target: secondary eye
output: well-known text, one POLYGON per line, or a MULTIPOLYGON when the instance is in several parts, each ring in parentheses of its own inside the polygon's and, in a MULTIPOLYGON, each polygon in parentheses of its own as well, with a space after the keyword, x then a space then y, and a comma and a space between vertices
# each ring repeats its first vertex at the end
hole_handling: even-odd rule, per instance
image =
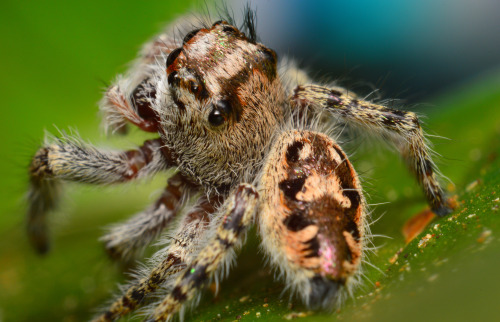
POLYGON ((259 51, 263 57, 263 58, 267 60, 273 64, 276 64, 277 60, 277 56, 275 52, 272 50, 265 47, 264 47, 259 50, 259 51))
POLYGON ((182 50, 182 48, 177 48, 170 52, 169 54, 166 61, 166 67, 168 68, 175 60, 178 57, 182 50))
POLYGON ((232 108, 230 103, 226 100, 221 100, 214 104, 213 105, 213 109, 210 113, 208 117, 208 119, 209 123, 213 126, 219 126, 221 125, 228 120, 232 112, 232 108))
POLYGON ((205 88, 203 84, 198 78, 194 76, 194 73, 191 69, 191 75, 187 75, 181 82, 181 86, 187 89, 190 93, 194 94, 197 99, 204 99, 208 98, 208 93, 205 88))
POLYGON ((188 42, 202 29, 197 29, 195 30, 194 30, 190 32, 184 37, 183 42, 184 44, 188 42))
POLYGON ((190 92, 194 94, 198 94, 200 89, 200 87, 196 81, 190 81, 189 84, 189 88, 190 92))
POLYGON ((214 27, 221 24, 227 24, 229 23, 224 20, 219 20, 215 22, 212 24, 212 27, 214 27))
POLYGON ((177 71, 174 71, 169 74, 167 79, 169 86, 174 87, 178 87, 180 83, 180 78, 177 71))
POLYGON ((225 25, 223 28, 223 31, 230 34, 238 35, 239 33, 239 31, 233 26, 229 25, 225 25))

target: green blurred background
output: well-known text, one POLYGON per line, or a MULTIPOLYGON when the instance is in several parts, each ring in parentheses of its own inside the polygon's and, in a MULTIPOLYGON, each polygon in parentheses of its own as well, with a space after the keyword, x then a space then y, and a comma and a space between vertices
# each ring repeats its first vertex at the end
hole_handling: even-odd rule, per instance
MULTIPOLYGON (((84 139, 103 146, 129 148, 149 137, 136 131, 124 138, 105 138, 100 131, 97 104, 105 85, 126 68, 142 44, 161 29, 164 24, 180 14, 205 4, 199 1, 98 1, 74 2, 52 1, 2 1, 0 8, 1 44, 0 110, 2 115, 0 161, 0 321, 80 321, 88 319, 116 287, 116 283, 124 281, 123 268, 107 259, 98 240, 105 226, 124 219, 153 201, 167 175, 136 185, 99 188, 68 185, 61 211, 53 216, 53 249, 46 257, 39 257, 30 249, 24 234, 24 195, 27 179, 26 168, 30 158, 42 141, 45 129, 55 135, 60 130, 76 129, 84 139)), ((498 42, 492 42, 499 24, 490 23, 495 2, 484 0, 485 17, 478 13, 468 16, 464 8, 444 6, 450 1, 430 7, 433 14, 426 19, 424 8, 419 5, 420 16, 408 16, 414 9, 382 0, 379 6, 343 1, 334 2, 318 1, 311 5, 296 1, 252 1, 258 10, 258 25, 262 41, 284 54, 295 56, 317 77, 341 77, 346 85, 368 93, 374 86, 390 97, 404 98, 412 105, 420 101, 426 105, 414 107, 428 114, 427 129, 453 140, 434 139, 436 150, 444 156, 441 160, 442 171, 452 179, 461 197, 475 199, 474 211, 464 212, 462 216, 493 214, 491 203, 498 184, 498 161, 487 161, 500 145, 493 139, 500 134, 500 82, 498 42), (491 184, 478 191, 464 191, 465 187, 479 177, 491 184), (439 25, 439 11, 457 14, 439 25), (440 39, 433 32, 453 39, 439 47, 440 39), (479 192, 487 194, 482 208, 479 192), (419 20, 426 28, 413 25, 419 20), (469 33, 476 37, 469 43, 469 33)), ((391 273, 388 259, 405 244, 399 231, 405 220, 425 206, 421 193, 395 155, 382 153, 358 151, 353 162, 365 175, 366 186, 372 203, 391 201, 389 205, 376 207, 374 218, 387 213, 373 228, 374 233, 392 236, 391 241, 376 240, 377 245, 386 244, 372 261, 388 274, 386 278, 375 270, 367 270, 371 279, 399 285, 383 295, 383 303, 366 308, 374 292, 370 283, 358 293, 359 301, 347 305, 342 317, 375 320, 388 320, 387 311, 395 321, 402 316, 410 320, 466 317, 458 308, 464 308, 471 298, 480 298, 467 316, 500 317, 487 309, 495 300, 498 279, 494 275, 498 267, 498 217, 486 216, 484 222, 467 228, 449 221, 449 244, 457 239, 465 242, 459 247, 438 245, 429 262, 411 263, 424 273, 402 278, 408 267, 399 262, 391 273), (435 275, 443 276, 460 266, 456 263, 468 263, 454 279, 447 279, 429 289, 422 286, 435 275), (476 241, 485 229, 492 231, 494 238, 484 253, 478 251, 476 241), (434 260, 448 258, 454 267, 435 264, 434 260), (452 287, 457 280, 465 286, 459 290, 452 287), (444 254, 470 254, 466 255, 447 258, 444 254), (444 298, 442 308, 434 305, 444 298), (388 308, 402 307, 397 313, 388 308), (365 312, 361 317, 351 312, 365 312), (431 316, 417 314, 433 312, 431 316)), ((254 320, 258 309, 264 318, 279 320, 291 312, 285 300, 278 300, 283 285, 274 282, 256 254, 255 238, 250 238, 250 246, 245 248, 238 267, 217 299, 208 293, 194 318, 201 320, 244 318, 254 320), (258 308, 256 302, 270 297, 268 311, 258 308), (237 301, 248 294, 253 301, 237 301), (219 299, 237 298, 235 303, 219 299)), ((244 4, 228 1, 237 15, 244 4)), ((320 314, 309 318, 330 320, 332 315, 320 314)), ((410 243, 409 255, 420 250, 410 243)), ((296 302, 294 310, 307 311, 296 302)))

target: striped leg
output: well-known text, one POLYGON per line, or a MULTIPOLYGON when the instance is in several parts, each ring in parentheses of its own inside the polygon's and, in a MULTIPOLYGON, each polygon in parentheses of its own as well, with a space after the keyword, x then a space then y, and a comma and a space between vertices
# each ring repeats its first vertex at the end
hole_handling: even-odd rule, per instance
POLYGON ((154 292, 163 285, 177 273, 185 268, 187 263, 191 261, 199 245, 199 242, 205 240, 209 222, 209 214, 214 212, 216 204, 205 201, 193 211, 187 214, 181 222, 174 235, 171 243, 166 250, 160 251, 154 255, 153 262, 158 262, 155 268, 144 278, 129 287, 120 298, 115 301, 105 312, 93 320, 95 322, 112 321, 121 317, 140 307, 147 296, 154 292), (160 257, 162 260, 155 260, 160 257))
POLYGON ((146 210, 135 215, 125 222, 112 227, 109 233, 101 238, 105 245, 106 249, 112 258, 123 259, 130 259, 135 257, 141 253, 164 229, 176 215, 185 200, 189 199, 193 192, 197 191, 197 187, 186 179, 182 174, 178 173, 168 179, 168 184, 160 198, 146 210))
POLYGON ((171 292, 166 297, 157 307, 148 321, 164 321, 172 317, 172 315, 179 311, 183 304, 191 299, 201 287, 211 279, 216 271, 225 261, 230 253, 229 251, 238 241, 241 234, 250 224, 253 216, 258 198, 258 194, 252 186, 248 185, 240 185, 233 194, 229 197, 225 208, 225 212, 220 225, 214 237, 192 262, 177 280, 171 292))
POLYGON ((335 116, 351 124, 368 130, 382 138, 387 137, 396 145, 411 170, 416 176, 423 189, 427 199, 433 211, 438 215, 443 216, 451 212, 443 190, 436 177, 437 168, 432 159, 419 121, 415 113, 392 109, 365 101, 357 99, 355 95, 335 89, 315 85, 297 86, 290 100, 292 105, 301 108, 309 106, 321 109, 318 111, 327 110, 335 116))
POLYGON ((49 247, 46 217, 46 213, 56 208, 60 190, 60 180, 66 180, 85 183, 100 184, 108 184, 122 182, 152 174, 174 165, 164 156, 168 155, 162 151, 162 145, 159 139, 146 141, 144 145, 135 150, 120 152, 103 151, 70 138, 60 138, 40 149, 34 156, 29 169, 30 177, 30 187, 28 193, 28 199, 27 230, 30 241, 38 252, 43 253, 47 252, 49 247))

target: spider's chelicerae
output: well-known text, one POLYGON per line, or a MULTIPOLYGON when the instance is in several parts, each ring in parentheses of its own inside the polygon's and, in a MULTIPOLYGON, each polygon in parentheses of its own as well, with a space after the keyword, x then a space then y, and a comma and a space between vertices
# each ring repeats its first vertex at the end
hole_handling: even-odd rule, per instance
POLYGON ((48 250, 46 214, 57 205, 60 183, 64 180, 95 184, 109 184, 135 180, 172 168, 176 169, 160 198, 147 209, 112 229, 103 239, 107 250, 114 258, 129 258, 138 254, 175 221, 171 243, 153 256, 151 269, 132 283, 95 321, 107 321, 116 319, 137 309, 162 288, 168 292, 149 314, 151 320, 162 321, 170 318, 197 294, 202 286, 213 280, 231 261, 244 232, 255 220, 262 242, 262 246, 271 264, 281 272, 287 284, 310 308, 334 308, 341 295, 359 280, 360 265, 367 242, 367 208, 358 176, 344 152, 333 137, 339 134, 331 124, 349 124, 395 145, 420 184, 432 209, 440 216, 449 212, 419 120, 414 113, 392 109, 366 101, 340 87, 314 84, 306 74, 284 59, 279 60, 275 52, 256 41, 253 12, 247 11, 241 31, 228 19, 193 30, 192 19, 182 19, 145 45, 132 69, 108 89, 101 103, 106 126, 114 132, 124 132, 130 123, 145 131, 157 133, 160 137, 146 142, 135 150, 120 152, 102 150, 65 136, 51 140, 35 154, 30 167, 31 185, 29 192, 28 231, 31 242, 40 253, 48 250), (178 37, 179 30, 185 31, 183 39, 178 37))

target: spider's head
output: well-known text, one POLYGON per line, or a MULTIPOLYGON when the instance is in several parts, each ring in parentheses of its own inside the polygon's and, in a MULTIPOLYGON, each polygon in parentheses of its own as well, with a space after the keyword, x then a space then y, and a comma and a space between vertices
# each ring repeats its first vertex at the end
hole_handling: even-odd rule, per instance
POLYGON ((274 51, 249 39, 235 27, 224 21, 215 22, 210 29, 197 29, 190 32, 184 37, 182 46, 172 51, 168 56, 166 63, 167 80, 171 94, 177 109, 194 108, 204 108, 205 119, 208 127, 216 129, 231 121, 240 122, 247 109, 255 108, 251 102, 252 98, 259 95, 259 91, 268 90, 259 86, 268 86, 275 81, 277 74, 277 57, 274 51))
POLYGON ((170 52, 166 60, 166 72, 159 84, 161 94, 156 102, 156 110, 161 117, 162 133, 165 143, 177 156, 180 170, 189 173, 204 185, 215 186, 231 185, 236 182, 250 162, 258 162, 263 156, 263 150, 273 132, 282 119, 285 97, 283 88, 277 72, 277 57, 274 51, 255 41, 225 21, 218 21, 210 27, 191 31, 184 37, 182 46, 170 52))

